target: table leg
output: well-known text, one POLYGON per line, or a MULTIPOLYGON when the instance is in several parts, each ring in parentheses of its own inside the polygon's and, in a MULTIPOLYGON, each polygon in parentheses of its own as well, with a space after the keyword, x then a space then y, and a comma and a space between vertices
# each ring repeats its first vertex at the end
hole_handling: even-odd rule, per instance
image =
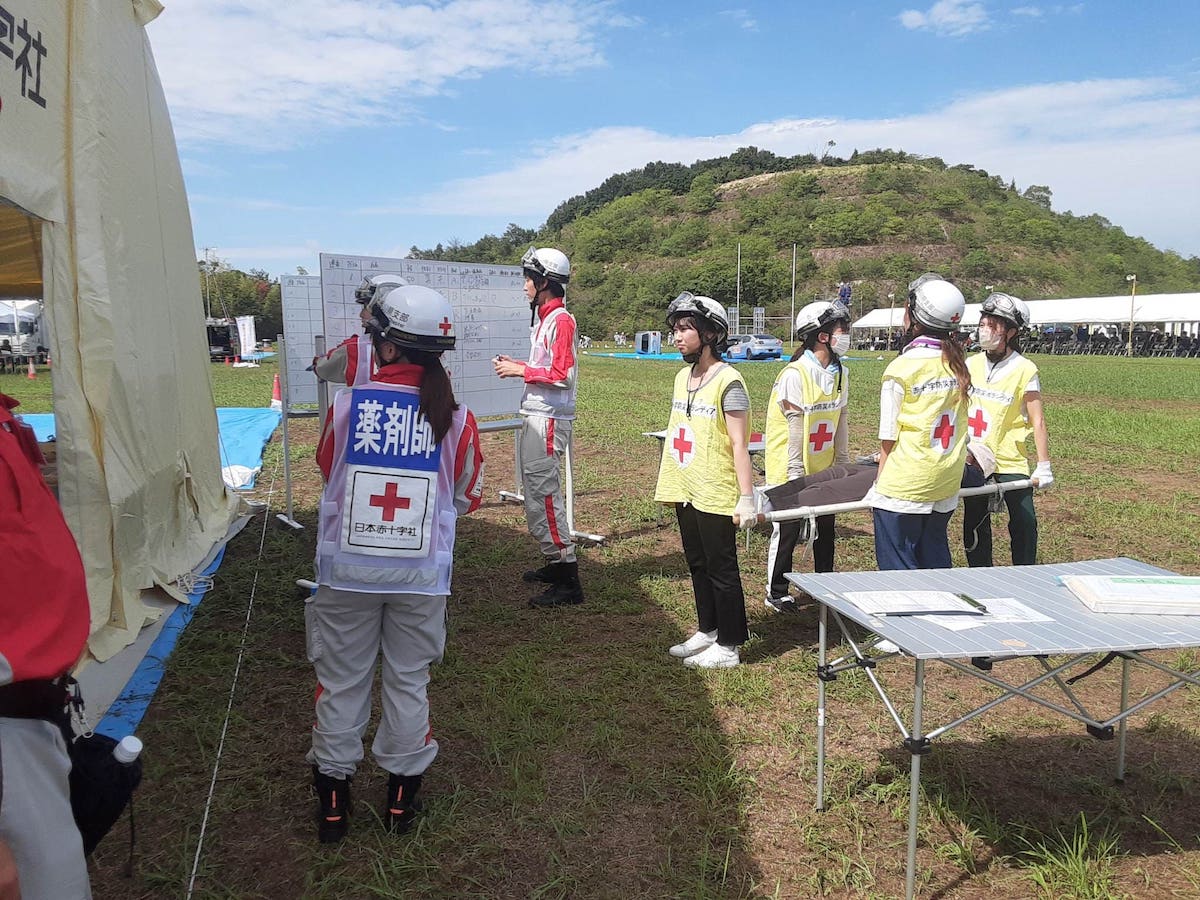
POLYGON ((906 878, 906 900, 914 898, 919 798, 920 766, 923 749, 922 716, 924 680, 924 660, 917 659, 915 667, 913 722, 910 738, 911 765, 910 770, 910 799, 906 878))
MULTIPOLYGON (((825 711, 826 691, 824 679, 818 676, 817 691, 818 704, 817 715, 817 761, 816 810, 824 810, 824 773, 825 751, 825 732, 826 716, 825 711)), ((825 603, 819 603, 819 618, 818 623, 819 645, 818 663, 820 671, 827 663, 827 627, 828 611, 825 603)))
MULTIPOLYGON (((1119 721, 1118 730, 1117 763, 1116 779, 1118 783, 1123 782, 1125 771, 1125 756, 1127 723, 1128 719, 1124 717, 1119 721)), ((1122 675, 1120 709, 1120 713, 1124 713, 1128 706, 1129 676, 1131 662, 1129 658, 1122 656, 1122 675)))

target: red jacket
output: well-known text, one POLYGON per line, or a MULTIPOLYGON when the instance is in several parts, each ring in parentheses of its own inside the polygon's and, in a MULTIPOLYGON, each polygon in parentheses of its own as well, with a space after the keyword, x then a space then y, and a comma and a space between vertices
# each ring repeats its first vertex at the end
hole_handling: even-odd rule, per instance
MULTIPOLYGON (((478 508, 482 498, 483 458, 476 421, 468 409, 467 423, 455 452, 455 503, 461 512, 471 513, 478 508)), ((370 380, 386 383, 419 387, 423 379, 424 371, 420 366, 407 363, 395 363, 381 367, 370 380)), ((316 454, 316 458, 324 479, 328 481, 332 467, 335 442, 331 431, 332 405, 326 416, 316 454)))
POLYGON ((0 593, 0 685, 11 682, 58 677, 68 671, 81 656, 90 628, 90 613, 83 564, 73 536, 69 530, 56 498, 47 486, 38 467, 40 453, 30 431, 9 412, 18 402, 0 393, 0 559, 4 560, 0 593))

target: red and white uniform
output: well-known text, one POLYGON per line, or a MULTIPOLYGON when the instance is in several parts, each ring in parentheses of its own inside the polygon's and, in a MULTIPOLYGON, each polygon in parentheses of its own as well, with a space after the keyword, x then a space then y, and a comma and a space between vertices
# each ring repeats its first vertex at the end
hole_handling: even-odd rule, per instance
POLYGON ((368 726, 375 662, 382 651, 381 716, 372 751, 381 768, 398 775, 417 775, 428 769, 439 749, 430 727, 427 694, 430 666, 444 651, 446 599, 450 588, 455 518, 478 508, 482 495, 483 460, 474 416, 464 407, 455 412, 450 430, 439 444, 417 410, 422 368, 403 362, 381 367, 368 383, 337 393, 316 457, 328 484, 322 496, 317 551, 318 589, 305 606, 308 654, 317 674, 316 720, 308 760, 333 778, 352 775, 363 755, 362 736, 368 726))
MULTIPOLYGON (((90 616, 83 563, 58 503, 39 471, 41 455, 31 431, 9 412, 18 402, 0 393, 0 556, 4 561, 4 585, 0 593, 0 689, 20 690, 20 683, 55 679, 69 671, 82 653, 89 631, 90 616)), ((71 766, 59 726, 43 719, 7 717, 0 710, 0 835, 14 854, 23 897, 87 898, 90 890, 82 843, 71 813, 67 776, 71 766)))
POLYGON ((531 334, 531 349, 524 376, 525 386, 520 412, 524 419, 520 445, 523 491, 528 529, 550 562, 576 562, 575 549, 567 520, 561 482, 561 460, 570 441, 576 406, 577 380, 577 328, 575 319, 566 309, 562 298, 555 298, 538 307, 538 321, 531 334))
POLYGON ((313 371, 322 381, 345 384, 351 386, 364 383, 374 375, 374 358, 371 338, 367 333, 347 338, 323 357, 314 361, 313 371))

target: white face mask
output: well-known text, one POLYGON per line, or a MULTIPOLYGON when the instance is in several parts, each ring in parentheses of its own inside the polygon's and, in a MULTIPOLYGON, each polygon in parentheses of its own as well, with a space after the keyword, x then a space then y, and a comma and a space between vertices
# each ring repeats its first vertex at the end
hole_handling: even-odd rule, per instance
POLYGON ((978 331, 978 336, 980 347, 985 351, 989 352, 994 351, 1000 348, 1003 341, 1003 336, 1001 333, 988 328, 980 327, 978 331))
POLYGON ((851 336, 847 333, 843 332, 832 335, 830 343, 830 347, 833 353, 839 356, 843 355, 851 348, 851 336))

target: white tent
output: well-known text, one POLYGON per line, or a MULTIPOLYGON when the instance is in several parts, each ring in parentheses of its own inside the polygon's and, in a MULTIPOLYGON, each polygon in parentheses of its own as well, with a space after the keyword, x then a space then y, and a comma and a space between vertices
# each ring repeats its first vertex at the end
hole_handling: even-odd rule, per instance
MULTIPOLYGON (((1136 323, 1200 322, 1200 293, 1175 293, 1138 296, 1127 295, 1040 300, 1028 302, 1033 325, 1058 324, 1075 324, 1128 323, 1132 320, 1136 323)), ((893 308, 875 308, 852 324, 852 328, 878 328, 901 327, 905 308, 902 303, 893 308)), ((981 304, 967 304, 962 323, 964 327, 973 327, 978 324, 981 304)))
POLYGON ((2 0, 12 22, 5 39, 16 51, 0 70, 0 296, 42 297, 52 338, 53 386, 61 503, 85 562, 92 613, 90 650, 102 660, 132 641, 151 614, 139 597, 141 589, 170 582, 195 567, 224 536, 239 504, 222 483, 193 239, 182 176, 170 120, 144 26, 162 11, 158 0, 2 0))

